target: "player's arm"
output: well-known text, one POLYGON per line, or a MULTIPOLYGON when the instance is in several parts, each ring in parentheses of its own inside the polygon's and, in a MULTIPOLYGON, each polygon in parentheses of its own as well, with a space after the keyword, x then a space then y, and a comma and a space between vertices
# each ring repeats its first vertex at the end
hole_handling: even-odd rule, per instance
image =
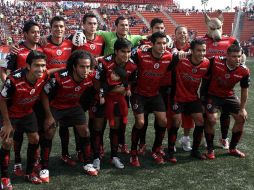
POLYGON ((11 97, 12 92, 13 94, 14 88, 13 84, 10 79, 7 79, 4 84, 3 88, 1 92, 0 99, 0 109, 3 121, 3 126, 1 129, 0 134, 1 138, 8 141, 10 135, 13 130, 13 128, 11 124, 8 112, 7 104, 6 100, 11 97))
POLYGON ((241 95, 240 110, 239 114, 245 119, 247 118, 247 112, 245 108, 246 107, 246 103, 248 98, 248 89, 250 82, 250 76, 248 75, 244 77, 243 77, 241 81, 240 80, 241 91, 241 95))
POLYGON ((7 74, 11 71, 12 71, 16 70, 17 66, 17 55, 15 54, 8 54, 6 58, 6 63, 5 67, 1 67, 0 72, 1 81, 4 82, 6 80, 7 76, 7 74))
POLYGON ((174 53, 172 56, 172 59, 169 65, 168 66, 167 70, 170 71, 171 71, 175 68, 179 61, 180 60, 179 55, 178 53, 174 53))

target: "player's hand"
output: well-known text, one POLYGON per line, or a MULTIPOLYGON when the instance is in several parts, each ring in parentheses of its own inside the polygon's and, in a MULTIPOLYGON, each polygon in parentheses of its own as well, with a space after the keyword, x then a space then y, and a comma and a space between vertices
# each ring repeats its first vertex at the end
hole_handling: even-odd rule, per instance
POLYGON ((48 44, 47 37, 48 36, 41 36, 39 42, 40 45, 42 46, 46 46, 48 44))
POLYGON ((10 46, 10 48, 9 52, 12 54, 17 55, 19 52, 19 48, 17 44, 13 44, 15 45, 10 46))
POLYGON ((8 141, 10 135, 13 129, 11 123, 10 122, 6 122, 6 125, 5 123, 1 129, 0 134, 0 135, 3 140, 8 141))
POLYGON ((73 35, 72 42, 73 45, 78 47, 81 46, 82 46, 87 43, 86 37, 83 32, 84 31, 75 31, 77 32, 73 35))
POLYGON ((248 115, 246 109, 240 109, 239 114, 242 118, 243 117, 244 120, 247 120, 248 115))
POLYGON ((132 94, 130 89, 129 88, 126 92, 126 96, 131 96, 131 94, 132 94))
POLYGON ((152 46, 148 45, 143 45, 139 48, 143 51, 146 51, 152 46))
POLYGON ((46 116, 44 123, 44 130, 46 131, 55 126, 55 121, 53 117, 51 116, 46 116))
POLYGON ((100 97, 100 103, 101 105, 105 103, 105 98, 104 97, 100 97))
POLYGON ((179 59, 183 59, 187 58, 188 54, 189 56, 191 52, 190 51, 186 52, 182 51, 179 51, 178 54, 179 59))

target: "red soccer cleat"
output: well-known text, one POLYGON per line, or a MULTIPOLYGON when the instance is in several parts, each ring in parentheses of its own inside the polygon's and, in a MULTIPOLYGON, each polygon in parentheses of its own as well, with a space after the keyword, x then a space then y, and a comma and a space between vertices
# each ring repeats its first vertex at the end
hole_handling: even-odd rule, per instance
POLYGON ((148 145, 145 144, 141 144, 139 145, 138 154, 141 155, 145 155, 146 150, 146 146, 148 145))
POLYGON ((136 156, 131 156, 130 158, 130 162, 131 166, 136 167, 140 167, 140 163, 138 157, 136 156))
POLYGON ((206 156, 203 154, 198 150, 192 150, 191 152, 191 156, 198 159, 202 160, 206 160, 206 156))
POLYGON ((126 144, 121 145, 123 144, 119 144, 118 149, 119 154, 120 153, 129 154, 130 152, 128 149, 128 145, 126 144))
POLYGON ((241 158, 245 158, 246 155, 244 153, 237 149, 229 149, 229 154, 233 156, 236 156, 241 158))
POLYGON ((15 176, 19 176, 17 177, 21 176, 24 176, 25 174, 22 168, 22 164, 20 162, 19 164, 15 164, 14 167, 13 171, 15 176))
POLYGON ((174 152, 169 152, 168 154, 167 161, 173 163, 177 163, 177 160, 175 156, 174 157, 174 152))
POLYGON ((42 182, 42 180, 41 179, 37 177, 37 176, 33 171, 33 173, 26 175, 25 176, 25 180, 33 184, 41 184, 42 182))
POLYGON ((156 163, 160 165, 165 163, 165 162, 162 156, 159 154, 155 152, 152 152, 152 157, 156 163))
POLYGON ((1 190, 12 190, 13 188, 11 183, 10 178, 1 178, 1 188, 0 186, 1 190))
POLYGON ((215 155, 214 150, 208 150, 206 154, 206 157, 211 160, 215 159, 215 155))

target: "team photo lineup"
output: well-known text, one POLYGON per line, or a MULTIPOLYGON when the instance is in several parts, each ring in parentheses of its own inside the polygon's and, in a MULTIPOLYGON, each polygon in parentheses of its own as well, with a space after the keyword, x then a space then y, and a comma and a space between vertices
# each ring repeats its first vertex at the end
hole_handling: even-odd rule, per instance
POLYGON ((1 148, 0 153, 1 175, 1 189, 6 190, 17 189, 12 186, 11 172, 18 177, 22 177, 28 182, 34 184, 50 183, 50 173, 49 169, 52 145, 52 141, 57 132, 60 136, 61 152, 58 152, 61 162, 68 166, 76 166, 78 162, 82 163, 82 171, 85 175, 94 176, 103 175, 103 164, 102 160, 106 151, 110 152, 110 162, 113 167, 123 170, 127 167, 141 168, 142 164, 140 157, 144 160, 149 155, 156 165, 177 164, 178 156, 176 149, 176 142, 180 142, 181 148, 197 160, 216 160, 215 139, 215 126, 219 121, 220 131, 220 145, 230 157, 246 158, 246 154, 237 147, 241 139, 248 116, 246 108, 250 83, 250 71, 245 63, 246 56, 242 47, 235 37, 222 35, 224 20, 222 11, 218 11, 215 17, 210 17, 208 13, 204 13, 204 21, 207 26, 207 33, 203 36, 189 37, 188 27, 179 24, 175 29, 174 34, 167 34, 163 18, 155 17, 150 21, 150 32, 143 35, 130 35, 129 19, 122 15, 118 16, 114 21, 115 31, 106 31, 98 30, 99 21, 96 15, 91 11, 82 16, 82 30, 78 30, 71 34, 67 34, 66 19, 61 16, 55 16, 50 19, 50 35, 41 35, 41 24, 33 20, 26 20, 23 25, 23 39, 11 45, 5 64, 1 65, 0 72, 2 83, 0 99, 1 148), (71 156, 68 149, 70 140, 74 140, 78 161, 71 156), (21 148, 26 135, 28 143, 26 157, 21 159, 21 148), (153 128, 154 137, 153 142, 146 141, 147 127, 153 128), (149 115, 154 115, 154 126, 148 126, 149 115), (129 162, 123 162, 121 158, 122 154, 128 154, 129 162), (105 150, 104 138, 109 138, 109 149, 105 150), (228 137, 230 123, 233 124, 231 138, 228 137), (235 87, 240 87, 240 97, 234 92, 235 87), (131 133, 125 132, 128 124, 132 126, 131 133), (178 135, 179 128, 183 128, 183 136, 178 135), (73 130, 75 139, 70 138, 70 134, 73 130), (131 143, 128 147, 126 139, 130 139, 131 143), (134 119, 133 123, 129 119, 131 114, 134 119), (11 153, 14 157, 14 165, 11 160, 11 153), (167 142, 167 147, 163 146, 163 140, 167 142), (204 146, 206 151, 200 150, 200 146, 204 146), (22 164, 22 159, 26 160, 26 165, 22 164), (152 147, 149 151, 147 144, 152 147))

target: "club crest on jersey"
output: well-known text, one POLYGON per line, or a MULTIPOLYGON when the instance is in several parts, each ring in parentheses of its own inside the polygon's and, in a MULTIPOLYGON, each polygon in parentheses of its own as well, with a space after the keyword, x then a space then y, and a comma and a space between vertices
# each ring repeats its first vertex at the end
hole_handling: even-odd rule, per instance
POLYGON ((228 79, 230 78, 230 74, 225 74, 225 78, 228 79))
POLYGON ((35 93, 35 89, 33 89, 30 91, 30 95, 34 94, 35 93))
POLYGON ((138 106, 138 104, 134 104, 133 107, 134 110, 137 110, 138 106))
POLYGON ((90 44, 90 48, 91 50, 95 50, 96 48, 97 47, 93 44, 90 44))
POLYGON ((195 68, 193 68, 192 71, 192 73, 197 73, 197 69, 195 68))
POLYGON ((75 91, 79 91, 81 88, 82 87, 79 86, 75 87, 75 91))
POLYGON ((160 65, 159 63, 155 63, 154 65, 154 69, 159 69, 160 65))
POLYGON ((63 52, 61 50, 57 50, 56 53, 58 56, 61 56, 63 52))

